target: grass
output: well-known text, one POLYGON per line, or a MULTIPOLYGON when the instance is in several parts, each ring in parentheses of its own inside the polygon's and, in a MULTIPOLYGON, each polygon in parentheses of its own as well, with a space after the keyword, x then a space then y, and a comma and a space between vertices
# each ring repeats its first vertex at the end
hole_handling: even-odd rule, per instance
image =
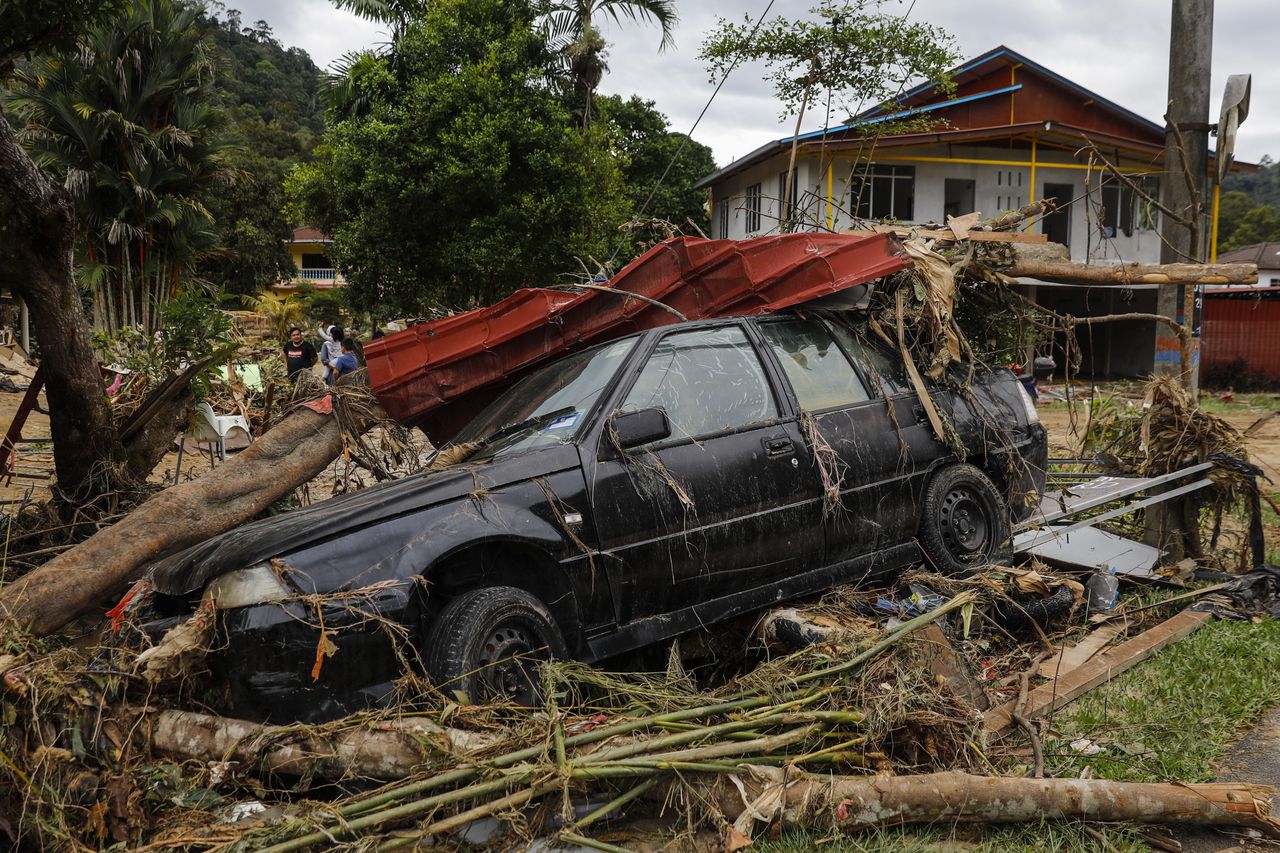
POLYGON ((1202 411, 1217 415, 1244 414, 1255 414, 1259 416, 1268 412, 1280 410, 1280 395, 1272 393, 1237 393, 1231 402, 1223 401, 1219 395, 1224 392, 1203 389, 1198 396, 1198 406, 1202 411))
MULTIPOLYGON (((1130 781, 1210 781, 1215 777, 1213 765, 1268 708, 1280 703, 1280 622, 1214 622, 1056 713, 1045 741, 1046 763, 1053 776, 1078 776, 1085 767, 1092 767, 1095 776, 1130 781), (1070 743, 1086 737, 1104 750, 1090 757, 1071 748, 1070 743)), ((1074 823, 1048 823, 981 830, 965 827, 894 829, 824 838, 811 832, 795 831, 773 840, 760 840, 752 849, 761 853, 795 853, 816 849, 854 853, 937 853, 944 850, 1023 851, 1030 853, 1119 850, 1124 853, 1150 849, 1129 829, 1098 828, 1105 844, 1074 823)))

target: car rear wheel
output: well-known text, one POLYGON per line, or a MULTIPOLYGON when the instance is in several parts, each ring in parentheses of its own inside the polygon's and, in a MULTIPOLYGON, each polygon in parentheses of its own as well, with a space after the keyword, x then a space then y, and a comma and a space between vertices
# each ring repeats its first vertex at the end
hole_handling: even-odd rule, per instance
POLYGON ((1010 536, 1010 513, 1006 502, 989 479, 975 466, 956 463, 936 473, 927 485, 917 537, 926 556, 936 569, 947 574, 964 574, 983 564, 1002 562, 1008 558, 1007 544, 1010 536))
POLYGON ((537 668, 539 661, 567 656, 564 641, 554 619, 542 602, 524 590, 512 587, 490 587, 462 593, 448 603, 433 624, 427 640, 427 668, 435 686, 448 696, 460 696, 471 702, 508 701, 520 706, 531 706, 539 703, 540 695, 537 668))

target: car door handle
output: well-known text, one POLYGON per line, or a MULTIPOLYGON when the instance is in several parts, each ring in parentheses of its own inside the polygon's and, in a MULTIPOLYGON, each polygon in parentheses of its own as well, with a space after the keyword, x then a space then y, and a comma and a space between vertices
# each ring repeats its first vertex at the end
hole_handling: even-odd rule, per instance
POLYGON ((789 438, 767 438, 762 440, 762 444, 768 457, 777 457, 790 455, 794 454, 794 444, 789 438))

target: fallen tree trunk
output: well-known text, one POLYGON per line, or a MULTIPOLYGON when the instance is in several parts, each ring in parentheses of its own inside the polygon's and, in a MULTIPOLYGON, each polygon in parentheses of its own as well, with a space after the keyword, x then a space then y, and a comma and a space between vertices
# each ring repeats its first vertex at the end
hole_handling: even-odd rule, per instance
POLYGON ((1258 279, 1256 264, 1086 264, 1032 259, 1028 257, 1016 256, 1014 263, 1002 272, 1013 277, 1029 277, 1051 282, 1123 285, 1144 284, 1256 284, 1258 279))
POLYGON ((1019 823, 1046 820, 1077 820, 1242 827, 1280 838, 1280 823, 1270 816, 1270 800, 1274 787, 1243 783, 1186 784, 1118 782, 1100 779, 1048 779, 983 777, 957 772, 895 777, 821 777, 784 768, 752 766, 750 777, 743 773, 744 790, 722 777, 713 782, 715 799, 724 814, 735 821, 735 829, 749 833, 753 821, 761 819, 813 824, 850 830, 913 823, 1019 823))
POLYGON ((320 415, 304 408, 288 416, 234 458, 198 479, 160 491, 119 522, 104 529, 0 590, 0 613, 39 636, 56 630, 138 577, 142 569, 150 563, 244 523, 323 470, 342 450, 342 431, 334 415, 320 415))
POLYGON ((180 710, 164 710, 157 715, 151 731, 152 749, 178 760, 236 761, 265 774, 314 777, 330 780, 349 778, 398 779, 408 776, 431 757, 466 755, 487 748, 499 740, 497 736, 443 727, 426 717, 402 717, 339 730, 308 729, 296 726, 276 726, 180 710))

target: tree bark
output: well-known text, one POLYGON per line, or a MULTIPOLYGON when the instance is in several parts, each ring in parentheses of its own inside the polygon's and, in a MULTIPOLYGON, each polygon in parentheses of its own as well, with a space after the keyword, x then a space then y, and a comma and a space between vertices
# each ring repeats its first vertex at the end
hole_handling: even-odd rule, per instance
POLYGON ((1253 264, 1086 264, 1037 260, 1018 256, 1013 265, 1001 271, 1014 277, 1031 277, 1047 281, 1066 283, 1089 283, 1119 285, 1144 284, 1257 284, 1257 267, 1253 264))
POLYGON ((99 466, 120 461, 121 449, 115 435, 87 319, 72 272, 74 228, 73 207, 68 193, 40 171, 22 148, 4 115, 0 112, 0 286, 25 300, 40 346, 40 360, 44 370, 54 452, 58 492, 74 503, 92 491, 92 477, 105 472, 99 466))
POLYGON ((104 529, 0 590, 0 615, 11 617, 37 635, 49 634, 90 609, 140 575, 146 565, 244 523, 325 468, 342 450, 342 431, 335 417, 301 409, 283 420, 246 449, 215 470, 191 482, 180 484, 158 493, 116 524, 104 529))
POLYGON ((501 736, 442 727, 429 718, 413 716, 367 723, 338 730, 292 726, 272 726, 243 720, 179 710, 163 710, 155 717, 150 740, 154 750, 178 760, 237 761, 266 775, 311 776, 323 779, 366 778, 389 780, 404 778, 433 757, 439 760, 442 754, 464 755, 492 746, 501 736))
POLYGON ((1101 779, 1047 779, 984 777, 955 772, 896 777, 821 777, 775 767, 752 767, 750 776, 742 774, 746 795, 723 777, 714 783, 716 799, 726 817, 743 819, 735 828, 749 831, 751 810, 762 816, 848 830, 913 823, 1033 823, 1045 820, 1079 820, 1244 827, 1280 838, 1280 824, 1269 815, 1273 787, 1243 783, 1189 784, 1115 782, 1101 779))

